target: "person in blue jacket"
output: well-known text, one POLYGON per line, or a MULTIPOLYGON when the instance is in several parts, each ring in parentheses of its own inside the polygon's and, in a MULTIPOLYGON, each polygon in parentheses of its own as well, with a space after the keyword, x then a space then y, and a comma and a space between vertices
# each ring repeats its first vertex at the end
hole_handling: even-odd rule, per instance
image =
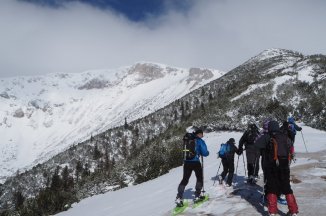
POLYGON ((178 191, 175 203, 180 207, 183 206, 183 195, 185 188, 189 181, 189 180, 193 170, 194 171, 196 176, 195 195, 195 202, 200 200, 204 198, 201 195, 201 191, 203 187, 203 169, 200 160, 200 156, 208 157, 209 153, 206 143, 205 142, 202 138, 204 136, 202 131, 203 130, 199 129, 195 131, 196 140, 195 138, 196 150, 196 155, 193 159, 189 160, 184 160, 183 171, 183 177, 178 187, 178 191))
POLYGON ((294 144, 295 140, 295 136, 297 131, 301 131, 302 129, 302 128, 298 126, 295 122, 295 119, 293 117, 289 117, 288 120, 289 125, 289 129, 292 131, 293 135, 291 139, 291 140, 294 144))

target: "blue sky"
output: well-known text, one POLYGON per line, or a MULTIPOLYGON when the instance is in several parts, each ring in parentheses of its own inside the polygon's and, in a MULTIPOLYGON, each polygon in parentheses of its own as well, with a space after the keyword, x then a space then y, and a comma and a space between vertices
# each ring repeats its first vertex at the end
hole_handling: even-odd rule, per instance
POLYGON ((189 68, 194 67, 210 68, 228 71, 238 66, 250 58, 269 48, 280 48, 298 51, 306 55, 313 54, 326 54, 325 38, 326 34, 325 22, 326 18, 326 1, 322 0, 169 0, 108 0, 78 1, 72 0, 7 0, 0 0, 0 7, 0 77, 43 74, 58 72, 81 72, 94 69, 109 69, 128 66, 140 61, 156 62, 172 66, 189 68))
POLYGON ((185 12, 190 9, 193 4, 194 0, 20 0, 23 1, 28 2, 39 5, 58 8, 63 7, 66 3, 79 2, 87 4, 105 10, 111 9, 125 16, 132 21, 137 22, 141 22, 145 20, 150 17, 156 17, 161 15, 172 8, 180 12, 185 12))

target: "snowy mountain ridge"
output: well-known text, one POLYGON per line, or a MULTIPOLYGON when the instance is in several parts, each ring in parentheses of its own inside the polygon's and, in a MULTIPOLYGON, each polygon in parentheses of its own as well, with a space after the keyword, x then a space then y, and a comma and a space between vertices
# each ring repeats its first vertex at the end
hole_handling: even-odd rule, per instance
MULTIPOLYGON (((123 188, 129 185, 136 185, 156 178, 168 172, 182 163, 179 153, 182 149, 180 144, 186 128, 190 126, 199 126, 207 132, 226 130, 243 130, 250 121, 259 124, 267 117, 275 118, 282 123, 289 115, 302 116, 302 121, 309 127, 325 130, 326 110, 326 75, 326 56, 321 55, 305 56, 299 53, 287 50, 271 50, 265 51, 222 76, 188 93, 182 97, 147 115, 134 121, 128 120, 128 124, 123 125, 124 118, 119 126, 95 134, 82 142, 70 147, 44 162, 23 173, 18 173, 0 186, 0 191, 6 192, 1 195, 0 206, 9 211, 15 207, 15 197, 20 194, 28 199, 24 204, 23 214, 27 211, 32 210, 32 215, 43 213, 53 214, 66 209, 72 203, 94 195, 123 188), (56 182, 61 179, 71 186, 67 189, 56 182), (59 204, 53 203, 53 199, 59 204)), ((142 67, 133 67, 131 75, 135 78, 128 82, 129 87, 141 82, 140 87, 157 81, 156 77, 162 77, 165 73, 155 67, 149 71, 136 69, 142 67), (143 74, 147 74, 145 79, 140 78, 143 74)), ((94 91, 99 88, 106 88, 109 84, 106 79, 89 80, 73 87, 82 91, 94 91)), ((196 75, 199 69, 192 69, 188 72, 196 75)), ((186 78, 185 83, 194 84, 186 78)), ((199 70, 199 74, 205 74, 204 70, 199 70)), ((317 142, 322 146, 325 144, 317 142)))
POLYGON ((142 117, 163 107, 193 90, 223 75, 222 71, 194 68, 188 69, 168 67, 162 64, 141 62, 129 67, 124 67, 114 70, 97 70, 80 73, 60 73, 41 76, 5 78, 0 80, 1 85, 0 94, 0 134, 2 138, 0 142, 1 153, 0 172, 0 178, 2 182, 6 176, 13 174, 16 170, 42 162, 70 146, 112 127, 124 124, 126 118, 128 122, 142 117))

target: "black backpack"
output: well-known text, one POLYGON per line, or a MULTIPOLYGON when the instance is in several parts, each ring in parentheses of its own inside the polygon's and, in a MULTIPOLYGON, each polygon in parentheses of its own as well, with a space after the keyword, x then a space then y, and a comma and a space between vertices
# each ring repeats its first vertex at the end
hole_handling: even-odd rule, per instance
POLYGON ((183 147, 184 157, 185 160, 192 160, 196 155, 196 144, 195 139, 196 141, 196 135, 192 133, 186 133, 183 138, 183 143, 184 143, 183 147))
POLYGON ((253 129, 249 129, 247 132, 247 134, 246 141, 247 145, 251 145, 254 144, 256 138, 259 134, 258 130, 253 129))
POLYGON ((282 131, 279 130, 279 128, 278 123, 274 122, 271 123, 272 128, 274 128, 272 133, 270 143, 268 147, 269 153, 270 151, 271 160, 278 161, 278 159, 279 157, 291 159, 290 156, 291 141, 289 139, 287 134, 282 131))

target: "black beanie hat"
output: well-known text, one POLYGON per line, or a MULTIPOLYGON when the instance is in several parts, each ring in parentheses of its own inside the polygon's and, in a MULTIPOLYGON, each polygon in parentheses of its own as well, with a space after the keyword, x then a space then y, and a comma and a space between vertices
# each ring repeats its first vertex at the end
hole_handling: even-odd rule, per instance
POLYGON ((231 138, 227 141, 230 143, 235 143, 235 139, 233 138, 231 138))
POLYGON ((198 128, 195 132, 196 135, 201 133, 202 134, 203 134, 203 130, 199 129, 198 128))

